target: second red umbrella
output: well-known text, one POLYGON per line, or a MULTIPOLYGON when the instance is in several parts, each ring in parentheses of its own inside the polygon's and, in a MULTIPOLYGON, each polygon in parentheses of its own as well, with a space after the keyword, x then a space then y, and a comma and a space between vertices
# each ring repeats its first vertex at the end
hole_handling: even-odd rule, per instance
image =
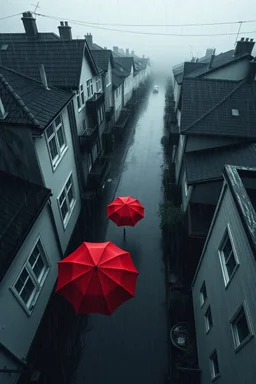
POLYGON ((107 212, 108 218, 112 220, 117 226, 135 226, 138 221, 144 218, 144 208, 140 202, 136 199, 132 197, 128 196, 126 197, 118 197, 111 203, 107 207, 107 212))

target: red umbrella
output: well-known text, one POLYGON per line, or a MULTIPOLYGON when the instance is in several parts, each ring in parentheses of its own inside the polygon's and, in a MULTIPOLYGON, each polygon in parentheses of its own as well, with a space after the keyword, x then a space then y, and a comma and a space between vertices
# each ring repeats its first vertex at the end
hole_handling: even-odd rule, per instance
POLYGON ((110 219, 118 226, 135 226, 138 221, 144 217, 144 208, 138 200, 132 197, 128 196, 129 197, 118 197, 111 203, 107 207, 107 214, 110 219))
POLYGON ((77 313, 98 313, 110 315, 117 307, 135 295, 135 289, 138 272, 134 266, 129 252, 125 251, 118 247, 114 243, 110 242, 95 243, 83 242, 74 252, 64 259, 58 262, 58 281, 56 290, 60 292, 72 305, 77 313))

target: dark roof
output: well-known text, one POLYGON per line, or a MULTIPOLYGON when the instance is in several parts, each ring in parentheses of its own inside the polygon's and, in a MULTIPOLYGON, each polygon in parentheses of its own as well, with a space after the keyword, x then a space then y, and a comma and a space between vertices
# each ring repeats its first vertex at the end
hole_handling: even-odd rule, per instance
POLYGON ((0 91, 3 104, 7 113, 7 117, 2 122, 6 123, 29 124, 41 129, 45 128, 56 116, 70 100, 73 96, 73 93, 58 89, 52 87, 48 90, 43 87, 41 83, 11 70, 0 66, 0 91))
MULTIPOLYGON (((208 69, 208 65, 205 66, 191 73, 187 76, 191 77, 195 77, 202 76, 207 73, 212 72, 219 68, 227 65, 231 63, 244 58, 247 57, 251 59, 253 58, 250 54, 246 53, 240 54, 241 55, 234 56, 235 50, 232 50, 225 52, 215 56, 213 61, 211 65, 211 69, 208 69)), ((207 61, 209 62, 209 58, 207 61)))
POLYGON ((129 74, 131 71, 131 67, 133 66, 134 68, 134 61, 133 57, 115 57, 114 60, 116 63, 120 65, 128 71, 129 71, 129 74))
POLYGON ((0 33, 0 41, 5 42, 9 42, 13 41, 16 42, 25 41, 37 40, 43 41, 46 40, 60 40, 60 37, 54 33, 48 32, 50 33, 37 33, 36 37, 32 38, 27 36, 26 33, 0 33))
POLYGON ((187 180, 188 184, 198 183, 214 179, 222 178, 222 176, 224 165, 228 164, 240 166, 251 167, 255 166, 256 162, 256 143, 239 144, 239 145, 212 149, 208 149, 203 151, 192 152, 186 153, 184 160, 185 160, 185 166, 187 174, 187 180))
POLYGON ((49 84, 57 87, 77 89, 79 85, 83 54, 85 54, 94 73, 97 74, 97 69, 85 40, 80 40, 70 40, 42 41, 12 42, 8 44, 8 49, 4 50, 0 50, 0 65, 10 68, 16 71, 40 81, 39 65, 44 64, 47 77, 49 84))
POLYGON ((116 75, 112 72, 112 83, 114 87, 114 88, 118 88, 122 83, 124 80, 125 79, 116 75))
POLYGON ((238 82, 222 80, 202 79, 184 79, 183 83, 182 104, 181 127, 181 132, 187 135, 194 134, 213 135, 252 138, 256 138, 256 82, 242 81, 238 82), (237 109, 239 112, 239 116, 232 116, 232 109, 237 109))
POLYGON ((115 88, 119 87, 120 84, 124 81, 125 77, 129 76, 130 73, 124 68, 116 63, 115 63, 113 68, 112 71, 112 81, 113 85, 115 88))
POLYGON ((256 186, 256 168, 238 167, 226 165, 224 169, 224 176, 229 188, 231 192, 239 214, 248 239, 248 243, 249 243, 251 247, 255 258, 256 258, 256 233, 255 229, 256 215, 256 210, 255 201, 256 197, 255 193, 255 189, 248 190, 243 182, 244 178, 248 177, 252 181, 252 185, 256 186))
POLYGON ((0 281, 3 279, 6 272, 15 258, 18 251, 28 235, 35 222, 49 198, 51 194, 50 190, 43 187, 0 171, 1 188, 0 189, 0 281))
POLYGON ((96 64, 99 67, 104 71, 108 71, 108 70, 109 60, 113 66, 113 61, 112 52, 109 50, 101 49, 103 50, 91 50, 91 53, 96 64))

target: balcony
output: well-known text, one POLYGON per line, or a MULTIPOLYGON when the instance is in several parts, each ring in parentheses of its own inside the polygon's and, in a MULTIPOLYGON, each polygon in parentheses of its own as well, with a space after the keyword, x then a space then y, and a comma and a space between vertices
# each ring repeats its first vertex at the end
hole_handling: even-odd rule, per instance
POLYGON ((100 187, 103 185, 105 179, 110 167, 110 157, 106 156, 99 156, 95 161, 89 175, 89 185, 92 189, 100 187))
POLYGON ((79 136, 80 147, 82 151, 90 152, 92 148, 95 144, 97 140, 99 137, 99 129, 98 125, 95 125, 94 128, 88 128, 80 135, 79 136))
POLYGON ((91 98, 87 100, 86 104, 88 111, 88 112, 97 111, 98 108, 104 103, 105 99, 104 93, 94 93, 92 97, 91 98))
POLYGON ((216 206, 217 205, 195 204, 189 204, 188 211, 188 222, 189 236, 195 238, 206 238, 214 213, 216 206))
POLYGON ((109 122, 113 116, 114 111, 114 107, 112 105, 108 111, 107 110, 105 114, 106 116, 106 121, 109 122))

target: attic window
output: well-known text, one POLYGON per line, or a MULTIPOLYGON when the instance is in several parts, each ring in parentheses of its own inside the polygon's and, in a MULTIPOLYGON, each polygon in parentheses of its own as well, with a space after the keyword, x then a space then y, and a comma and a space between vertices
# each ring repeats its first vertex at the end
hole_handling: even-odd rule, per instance
POLYGON ((7 50, 8 46, 8 44, 0 44, 0 50, 7 50))
POLYGON ((239 110, 237 109, 232 109, 232 116, 237 116, 235 117, 239 116, 239 110))

